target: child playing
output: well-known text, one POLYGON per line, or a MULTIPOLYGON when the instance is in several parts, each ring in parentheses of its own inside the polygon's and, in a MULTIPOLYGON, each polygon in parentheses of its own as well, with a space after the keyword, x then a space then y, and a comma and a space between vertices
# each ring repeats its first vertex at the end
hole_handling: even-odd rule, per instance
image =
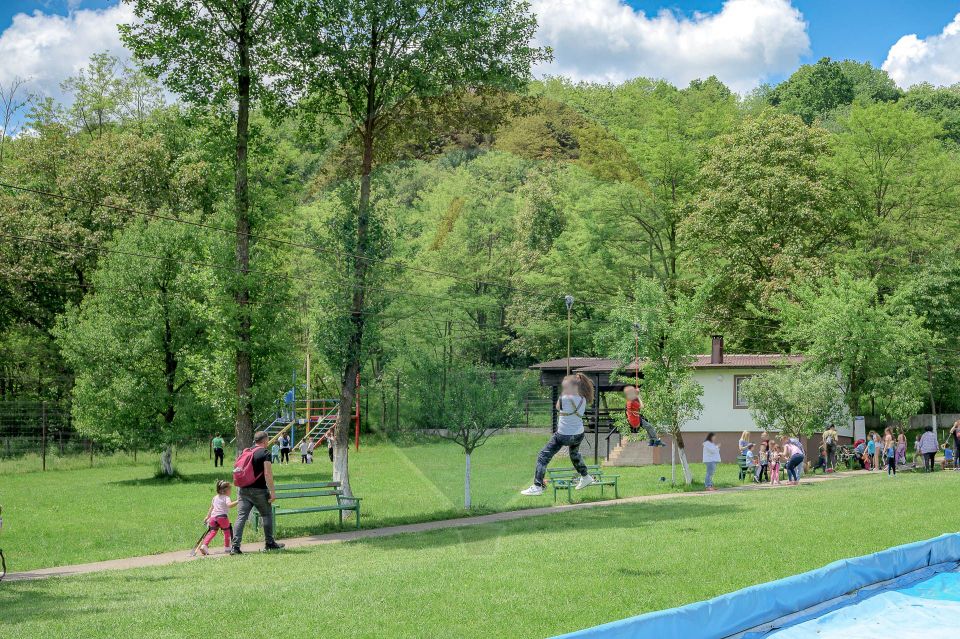
POLYGON ((756 472, 756 466, 755 455, 753 451, 754 447, 754 443, 749 443, 746 450, 744 454, 745 458, 746 469, 748 473, 755 476, 756 472))
POLYGON ((900 432, 897 438, 896 459, 897 464, 902 466, 906 464, 906 456, 907 440, 904 433, 900 432))
POLYGON ((643 409, 643 403, 639 396, 639 391, 637 387, 631 386, 626 386, 623 391, 626 401, 626 415, 629 425, 631 433, 638 433, 641 426, 643 427, 649 438, 648 446, 664 446, 651 423, 643 417, 640 411, 643 409))
POLYGON ((274 443, 271 448, 271 463, 278 463, 280 460, 281 451, 280 446, 276 443, 274 443))
POLYGON ((886 459, 887 472, 888 476, 896 476, 896 441, 892 433, 892 429, 888 427, 885 431, 883 443, 884 449, 884 455, 886 459))
POLYGON ((781 454, 779 445, 774 441, 771 445, 772 449, 771 453, 770 470, 770 477, 771 485, 780 485, 780 468, 781 454))
POLYGON ((229 519, 229 509, 236 506, 238 502, 230 500, 231 484, 223 480, 218 480, 216 484, 216 494, 213 498, 206 517, 206 522, 210 528, 208 532, 203 538, 199 550, 202 555, 209 555, 208 545, 214 539, 219 529, 223 531, 225 549, 231 548, 231 525, 229 519))
POLYGON ((309 459, 311 451, 311 445, 310 441, 306 437, 300 442, 301 463, 309 463, 309 459))
POLYGON ((758 456, 758 462, 755 477, 755 482, 760 483, 765 481, 769 481, 769 473, 768 471, 770 460, 769 440, 761 440, 760 448, 758 456))
POLYGON ((523 490, 521 494, 528 496, 535 496, 543 494, 545 485, 544 478, 547 466, 559 450, 564 446, 568 446, 570 459, 581 478, 575 488, 580 490, 596 482, 591 477, 579 451, 584 435, 583 417, 594 396, 594 388, 592 383, 582 372, 572 375, 568 375, 562 380, 561 395, 556 404, 559 415, 556 432, 540 452, 537 459, 534 482, 529 488, 523 490))

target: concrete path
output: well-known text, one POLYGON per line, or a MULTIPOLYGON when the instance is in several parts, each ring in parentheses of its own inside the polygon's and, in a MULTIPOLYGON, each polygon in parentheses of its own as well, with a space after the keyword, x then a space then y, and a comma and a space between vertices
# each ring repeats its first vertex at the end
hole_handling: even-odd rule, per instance
MULTIPOLYGON (((579 510, 706 496, 737 492, 778 489, 787 490, 789 486, 774 487, 769 485, 746 484, 742 486, 720 489, 711 492, 701 491, 647 495, 600 501, 585 502, 502 512, 485 515, 378 528, 346 531, 312 536, 282 539, 288 549, 297 548, 437 530, 488 524, 579 510)), ((167 565, 204 559, 214 559, 228 556, 218 549, 212 555, 191 557, 188 549, 159 554, 48 568, 42 568, 27 572, 11 573, 6 576, 5 582, 36 580, 108 571, 167 565)), ((805 478, 801 484, 806 485, 850 477, 868 473, 865 471, 850 471, 805 478)), ((260 552, 262 543, 243 544, 242 551, 251 553, 260 552)))

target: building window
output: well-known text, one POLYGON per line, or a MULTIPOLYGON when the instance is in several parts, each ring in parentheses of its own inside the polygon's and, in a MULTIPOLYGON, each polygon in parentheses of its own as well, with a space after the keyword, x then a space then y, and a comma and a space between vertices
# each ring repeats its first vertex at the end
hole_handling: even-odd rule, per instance
POLYGON ((743 391, 742 383, 753 376, 748 375, 734 375, 734 387, 733 408, 738 409, 745 409, 749 407, 743 391))

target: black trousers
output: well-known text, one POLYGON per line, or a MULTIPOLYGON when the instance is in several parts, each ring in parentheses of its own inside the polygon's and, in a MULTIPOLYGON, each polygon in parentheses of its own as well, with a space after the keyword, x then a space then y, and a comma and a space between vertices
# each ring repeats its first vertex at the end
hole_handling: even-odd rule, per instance
POLYGON ((281 453, 280 464, 285 462, 289 463, 290 459, 289 456, 290 452, 290 448, 281 448, 281 453))
POLYGON ((887 456, 887 470, 888 474, 896 474, 896 456, 894 455, 893 457, 887 456))
POLYGON ((936 452, 929 453, 923 453, 924 463, 925 468, 928 472, 932 472, 934 469, 934 464, 935 460, 936 452))
POLYGON ((215 467, 220 466, 221 468, 224 464, 224 450, 221 448, 215 448, 213 452, 214 452, 214 463, 215 467))

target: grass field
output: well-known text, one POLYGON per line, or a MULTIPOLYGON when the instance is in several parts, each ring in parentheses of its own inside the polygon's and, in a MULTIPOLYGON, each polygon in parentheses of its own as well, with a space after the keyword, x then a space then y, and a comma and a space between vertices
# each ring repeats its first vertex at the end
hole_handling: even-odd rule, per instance
MULTIPOLYGON (((124 464, 118 459, 98 461, 99 467, 83 468, 86 459, 56 462, 61 469, 43 472, 21 472, 24 463, 12 462, 0 467, 0 503, 4 508, 4 528, 0 538, 11 571, 155 553, 189 547, 203 531, 202 522, 217 478, 228 478, 229 470, 214 469, 204 453, 179 454, 176 466, 183 477, 174 481, 154 479, 155 456, 140 455, 140 465, 124 464)), ((374 527, 552 504, 552 496, 528 498, 517 493, 531 481, 535 456, 545 438, 525 433, 495 437, 473 455, 473 511, 463 511, 463 455, 455 445, 442 441, 429 441, 400 446, 382 441, 364 445, 359 453, 351 453, 351 476, 355 493, 363 498, 362 527, 374 527)), ((621 495, 637 495, 676 490, 669 485, 669 467, 615 468, 621 476, 621 495), (658 481, 665 473, 668 482, 658 481)), ((290 537, 334 530, 337 522, 334 512, 280 518, 279 537, 290 537)), ((274 465, 277 483, 330 480, 330 462, 321 454, 313 465, 274 465)), ((726 464, 718 471, 717 486, 737 484, 737 468, 726 464)), ((599 492, 592 488, 576 498, 599 498, 599 492)), ((703 466, 694 466, 695 476, 702 482, 703 466)), ((247 542, 257 538, 250 528, 244 537, 247 542)), ((569 465, 568 458, 557 458, 554 464, 569 465)))
POLYGON ((820 484, 573 512, 497 524, 325 546, 266 555, 259 554, 75 578, 4 584, 0 589, 0 621, 5 635, 28 639, 44 637, 155 637, 266 636, 296 639, 330 635, 341 637, 546 637, 651 610, 675 606, 811 569, 828 562, 958 530, 949 495, 956 495, 960 474, 938 473, 933 475, 905 474, 893 480, 877 475, 820 484))

